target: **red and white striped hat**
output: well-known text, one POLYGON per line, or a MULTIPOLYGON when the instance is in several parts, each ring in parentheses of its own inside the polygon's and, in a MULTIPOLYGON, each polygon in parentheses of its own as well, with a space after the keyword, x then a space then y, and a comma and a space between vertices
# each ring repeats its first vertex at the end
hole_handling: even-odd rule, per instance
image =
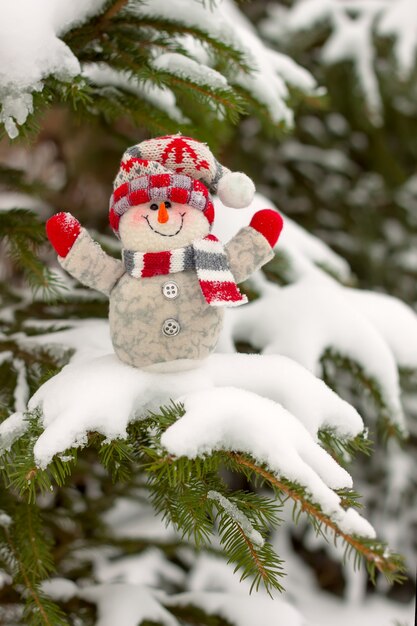
POLYGON ((140 143, 127 149, 122 158, 119 171, 114 182, 114 191, 111 197, 109 219, 112 227, 117 235, 121 216, 131 207, 151 201, 158 203, 166 200, 189 205, 203 212, 210 224, 214 221, 214 209, 209 190, 218 194, 224 205, 236 208, 243 208, 249 205, 253 198, 255 190, 253 182, 242 172, 232 172, 220 164, 213 155, 207 145, 190 138, 179 134, 155 138, 140 143))

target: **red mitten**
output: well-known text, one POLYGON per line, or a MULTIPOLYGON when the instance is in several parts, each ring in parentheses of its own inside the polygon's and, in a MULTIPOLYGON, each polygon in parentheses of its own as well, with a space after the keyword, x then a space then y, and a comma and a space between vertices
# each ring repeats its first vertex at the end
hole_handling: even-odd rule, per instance
POLYGON ((281 216, 277 211, 270 209, 264 209, 254 214, 250 223, 250 226, 262 234, 273 248, 276 243, 283 227, 283 220, 281 216))
POLYGON ((60 212, 49 219, 46 223, 46 231, 48 238, 58 255, 65 258, 72 247, 80 232, 81 226, 77 219, 73 217, 70 213, 60 212))

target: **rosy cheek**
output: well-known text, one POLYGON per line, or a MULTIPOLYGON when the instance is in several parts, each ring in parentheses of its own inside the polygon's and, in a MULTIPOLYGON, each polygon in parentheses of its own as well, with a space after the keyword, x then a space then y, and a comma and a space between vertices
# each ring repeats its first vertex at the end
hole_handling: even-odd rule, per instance
POLYGON ((179 218, 182 216, 187 217, 188 213, 186 209, 186 208, 179 206, 181 207, 175 207, 175 208, 170 210, 170 214, 172 214, 179 218))
POLYGON ((186 220, 188 224, 191 224, 195 222, 196 220, 195 216, 193 213, 189 212, 185 212, 184 219, 185 220, 186 220))
POLYGON ((129 214, 129 221, 133 224, 137 224, 144 221, 143 215, 144 217, 145 213, 143 211, 139 210, 132 210, 129 214))

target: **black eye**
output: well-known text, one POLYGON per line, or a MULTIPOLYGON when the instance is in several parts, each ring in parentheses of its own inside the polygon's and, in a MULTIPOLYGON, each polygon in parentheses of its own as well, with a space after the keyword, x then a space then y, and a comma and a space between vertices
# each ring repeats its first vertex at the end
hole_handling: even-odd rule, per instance
POLYGON ((150 205, 150 209, 154 211, 157 210, 158 210, 158 205, 155 203, 154 203, 150 205))
POLYGON ((171 204, 169 201, 165 201, 165 206, 167 209, 171 208, 172 205, 171 204))

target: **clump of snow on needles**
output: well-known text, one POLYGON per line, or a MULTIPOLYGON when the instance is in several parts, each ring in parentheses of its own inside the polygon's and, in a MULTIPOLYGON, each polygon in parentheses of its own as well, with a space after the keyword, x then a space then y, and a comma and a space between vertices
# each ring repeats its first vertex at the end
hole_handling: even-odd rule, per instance
MULTIPOLYGON (((68 30, 82 23, 103 8, 106 0, 73 0, 69 2, 58 2, 54 0, 39 0, 35 2, 17 0, 0 4, 0 57, 2 61, 0 69, 0 119, 12 139, 18 135, 17 125, 22 125, 33 110, 33 92, 42 91, 44 79, 50 75, 64 81, 84 75, 94 83, 125 87, 150 101, 156 99, 155 90, 149 84, 142 87, 134 77, 128 77, 124 71, 119 73, 103 64, 82 68, 79 60, 61 38, 68 30)), ((145 3, 128 3, 123 10, 144 18, 163 18, 199 28, 210 36, 239 50, 252 71, 248 73, 241 71, 231 72, 230 81, 242 87, 266 107, 273 121, 292 124, 292 110, 286 102, 289 95, 287 83, 307 93, 316 92, 316 81, 309 72, 284 55, 268 49, 259 38, 249 21, 245 19, 231 0, 207 6, 203 3, 181 0, 169 3, 164 0, 149 0, 145 3)), ((180 77, 215 88, 227 87, 227 79, 210 66, 210 58, 205 63, 191 52, 190 57, 174 52, 164 52, 151 60, 155 67, 180 77)), ((182 121, 184 117, 176 108, 174 96, 170 90, 160 88, 166 111, 175 120, 182 121)), ((189 44, 184 47, 188 50, 197 48, 189 44)), ((180 43, 185 38, 176 36, 180 43)))
POLYGON ((372 527, 352 509, 344 510, 340 503, 340 498, 332 489, 350 488, 352 484, 351 477, 331 456, 312 439, 299 421, 281 406, 268 399, 246 391, 230 388, 217 388, 189 395, 183 399, 186 411, 185 415, 169 428, 162 436, 161 442, 171 454, 192 458, 205 455, 217 450, 239 451, 250 454, 259 463, 264 464, 278 477, 284 477, 303 485, 314 501, 321 505, 322 511, 333 519, 344 532, 370 537, 376 536, 372 527))
MULTIPOLYGON (((29 401, 29 410, 41 407, 44 430, 34 445, 35 462, 40 467, 46 467, 54 455, 76 446, 86 446, 88 432, 98 431, 110 439, 125 438, 128 422, 144 415, 149 409, 155 410, 172 399, 185 403, 186 415, 169 428, 163 436, 162 443, 173 455, 199 456, 221 449, 248 453, 258 462, 266 464, 274 474, 294 480, 305 487, 312 498, 344 531, 373 537, 373 529, 355 512, 342 510, 339 496, 332 490, 352 487, 351 478, 316 441, 317 431, 324 423, 344 438, 358 434, 362 428, 362 421, 354 409, 298 364, 292 364, 284 357, 234 354, 230 355, 213 355, 203 364, 192 371, 169 374, 145 372, 122 363, 113 354, 71 363, 43 385, 29 401), (239 388, 229 385, 238 382, 239 388), (301 385, 304 393, 298 393, 301 385)), ((0 443, 4 434, 8 447, 13 440, 7 419, 0 427, 0 443)), ((18 436, 22 431, 22 422, 11 416, 18 436)))
MULTIPOLYGON (((140 16, 162 17, 171 20, 178 20, 192 27, 198 27, 214 38, 232 46, 243 53, 245 59, 252 71, 248 73, 238 70, 233 73, 229 82, 239 85, 265 106, 274 122, 291 125, 293 118, 292 111, 286 102, 289 92, 286 82, 308 93, 315 93, 317 88, 316 81, 310 73, 282 55, 276 53, 265 46, 250 23, 237 8, 234 2, 227 0, 217 3, 211 3, 209 7, 202 3, 185 0, 177 0, 171 3, 164 0, 150 0, 131 9, 140 16)), ((182 61, 181 71, 186 72, 190 69, 192 78, 196 69, 195 64, 187 68, 182 61)), ((170 55, 173 71, 178 63, 178 55, 170 55)), ((169 67, 168 58, 165 54, 165 60, 160 62, 169 67)), ((211 79, 217 81, 218 77, 212 74, 211 79)), ((211 71, 206 65, 204 71, 211 71)))
POLYGON ((206 496, 210 499, 218 502, 223 510, 233 519, 237 522, 248 537, 256 547, 261 548, 264 544, 264 540, 261 534, 253 526, 245 514, 239 510, 237 506, 220 493, 211 489, 206 496))
MULTIPOLYGON (((315 439, 319 428, 330 428, 342 438, 352 438, 363 429, 362 420, 354 408, 340 398, 322 382, 299 365, 284 357, 236 354, 226 355, 216 354, 210 356, 201 366, 187 372, 164 374, 145 372, 122 363, 114 354, 86 359, 77 359, 48 381, 32 396, 28 406, 30 410, 41 407, 45 429, 35 445, 35 457, 39 466, 46 466, 55 454, 63 452, 74 445, 85 445, 88 431, 96 430, 109 438, 125 437, 127 424, 137 415, 142 415, 148 410, 156 410, 162 405, 192 393, 216 387, 240 387, 235 391, 246 390, 281 404, 301 422, 306 430, 315 439), (296 393, 302 386, 303 394, 296 393)), ((20 436, 24 427, 15 414, 0 425, 0 441, 3 448, 11 446, 13 435, 20 436)))
POLYGON ((312 31, 319 25, 329 25, 331 32, 323 46, 321 54, 323 63, 331 65, 344 61, 352 62, 367 106, 370 118, 376 126, 381 124, 383 108, 376 69, 377 65, 374 36, 393 39, 393 53, 396 63, 395 69, 400 79, 408 80, 416 63, 417 39, 417 5, 415 0, 374 0, 370 1, 334 0, 297 0, 288 10, 283 7, 276 7, 274 3, 270 3, 269 14, 261 24, 261 30, 272 40, 278 42, 292 38, 296 32, 312 31))
POLYGON ((25 0, 13 0, 13 2, 1 2, 0 7, 0 102, 1 106, 0 121, 4 123, 9 136, 14 139, 18 133, 16 124, 22 125, 33 110, 32 91, 41 91, 43 87, 42 80, 49 75, 53 75, 63 80, 68 80, 80 73, 79 61, 68 47, 59 37, 70 28, 81 23, 96 12, 105 4, 105 0, 71 0, 71 2, 56 2, 56 0, 38 0, 32 3, 25 0))
POLYGON ((149 81, 139 80, 128 72, 118 71, 110 67, 103 63, 85 63, 82 69, 82 75, 97 86, 121 88, 139 96, 156 108, 168 114, 170 118, 180 123, 185 123, 189 121, 183 114, 176 104, 176 99, 174 94, 171 90, 164 86, 159 86, 149 81))
POLYGON ((158 57, 153 61, 153 65, 156 69, 163 70, 175 76, 182 78, 188 78, 192 80, 197 84, 204 85, 208 85, 213 88, 227 88, 228 84, 226 78, 221 74, 215 70, 201 64, 194 60, 189 58, 182 54, 178 53, 164 53, 158 57))
MULTIPOLYGON (((383 315, 379 315, 378 327, 372 322, 371 315, 378 315, 369 307, 365 308, 367 302, 365 297, 360 298, 323 273, 312 271, 296 282, 284 287, 258 282, 263 290, 262 297, 230 316, 229 324, 234 341, 247 341, 265 354, 284 354, 317 374, 321 372, 321 358, 328 348, 360 364, 367 375, 378 384, 392 420, 405 430, 404 418, 400 400, 400 390, 397 364, 389 342, 392 338, 392 328, 383 322, 383 315), (364 305, 364 313, 359 308, 364 305), (382 333, 387 334, 386 340, 382 333)), ((401 333, 396 340, 396 349, 399 354, 398 344, 407 338, 401 333)), ((417 321, 412 317, 415 326, 417 321)))

